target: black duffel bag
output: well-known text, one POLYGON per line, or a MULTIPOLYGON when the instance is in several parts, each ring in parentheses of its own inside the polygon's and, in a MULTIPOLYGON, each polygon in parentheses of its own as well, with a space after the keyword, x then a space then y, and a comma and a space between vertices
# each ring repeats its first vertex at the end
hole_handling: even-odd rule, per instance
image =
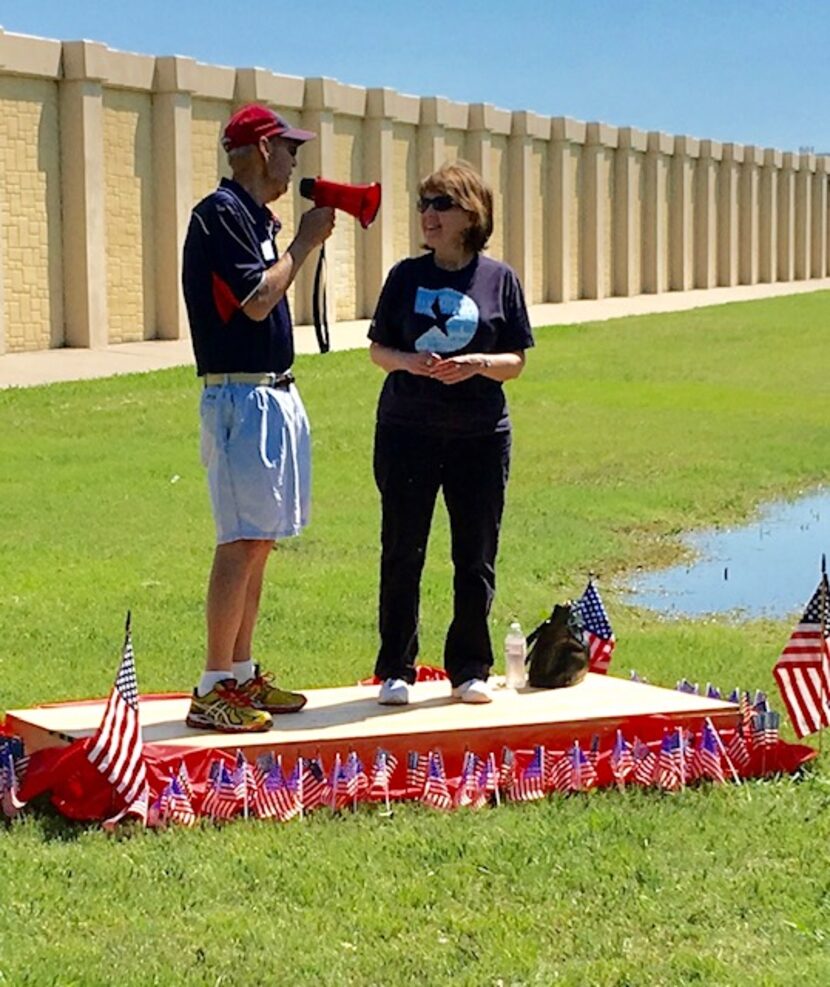
POLYGON ((526 661, 528 669, 528 685, 538 688, 562 688, 575 685, 582 681, 587 674, 589 663, 589 653, 585 640, 579 608, 570 603, 556 604, 550 616, 527 637, 528 649, 526 661))

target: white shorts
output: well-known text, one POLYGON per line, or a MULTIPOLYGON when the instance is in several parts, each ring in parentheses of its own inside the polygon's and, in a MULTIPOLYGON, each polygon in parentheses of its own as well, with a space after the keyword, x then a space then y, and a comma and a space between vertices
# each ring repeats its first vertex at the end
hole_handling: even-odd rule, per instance
POLYGON ((201 398, 201 457, 207 473, 218 544, 247 539, 274 540, 297 535, 308 524, 310 500, 310 429, 305 410, 295 384, 282 388, 231 383, 205 388, 201 398))

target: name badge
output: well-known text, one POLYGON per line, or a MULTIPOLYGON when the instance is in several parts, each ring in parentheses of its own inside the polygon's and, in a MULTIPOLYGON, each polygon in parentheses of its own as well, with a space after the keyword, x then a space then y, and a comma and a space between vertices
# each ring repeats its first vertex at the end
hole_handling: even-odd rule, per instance
POLYGON ((275 260, 275 252, 273 242, 269 239, 267 239, 261 243, 261 248, 263 259, 266 261, 271 261, 275 260))

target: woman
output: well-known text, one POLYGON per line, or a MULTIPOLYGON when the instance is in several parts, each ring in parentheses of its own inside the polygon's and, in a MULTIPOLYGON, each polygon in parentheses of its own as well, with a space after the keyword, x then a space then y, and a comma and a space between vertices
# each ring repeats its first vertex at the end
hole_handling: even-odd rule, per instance
POLYGON ((487 681, 493 658, 487 620, 495 592, 495 560, 509 466, 511 431, 502 383, 520 375, 533 340, 522 290, 514 270, 481 254, 493 229, 492 193, 468 162, 447 163, 420 184, 418 206, 426 254, 397 263, 387 278, 369 331, 371 359, 387 373, 378 408, 374 455, 375 479, 381 495, 382 516, 379 624, 381 642, 374 673, 383 681, 378 699, 383 705, 406 705, 409 699, 418 648, 419 588, 435 501, 441 488, 449 515, 454 573, 454 614, 445 640, 444 661, 455 698, 472 704, 492 701, 487 681))

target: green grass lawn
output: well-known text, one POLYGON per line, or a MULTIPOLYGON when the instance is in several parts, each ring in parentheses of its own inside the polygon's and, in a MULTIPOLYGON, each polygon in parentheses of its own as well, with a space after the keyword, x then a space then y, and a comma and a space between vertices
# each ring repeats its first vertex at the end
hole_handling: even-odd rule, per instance
MULTIPOLYGON (((185 832, 104 834, 39 809, 0 829, 0 984, 608 984, 823 984, 830 981, 830 781, 824 756, 804 778, 690 790, 676 796, 608 791, 479 813, 439 816, 417 806, 400 806, 390 821, 368 808, 335 820, 321 813, 301 825, 242 823, 185 832)), ((612 672, 635 668, 659 684, 681 678, 772 690, 771 669, 792 621, 668 621, 623 605, 608 586, 613 575, 677 558, 680 531, 745 518, 763 501, 815 488, 827 477, 830 294, 815 294, 539 331, 524 377, 509 386, 515 449, 492 626, 497 646, 512 618, 532 627, 555 601, 581 593, 588 571, 597 572, 618 640, 612 672)), ((198 386, 190 370, 0 392, 0 709, 108 693, 117 664, 125 610, 131 608, 140 688, 145 691, 190 689, 201 667, 203 598, 214 533, 197 447, 198 386)), ((299 359, 296 368, 315 433, 314 519, 308 533, 276 550, 268 574, 256 652, 290 686, 346 684, 370 673, 374 657, 378 510, 370 466, 374 406, 382 378, 362 351, 299 359)), ((450 605, 447 526, 439 511, 424 577, 422 662, 438 664, 450 605)))

